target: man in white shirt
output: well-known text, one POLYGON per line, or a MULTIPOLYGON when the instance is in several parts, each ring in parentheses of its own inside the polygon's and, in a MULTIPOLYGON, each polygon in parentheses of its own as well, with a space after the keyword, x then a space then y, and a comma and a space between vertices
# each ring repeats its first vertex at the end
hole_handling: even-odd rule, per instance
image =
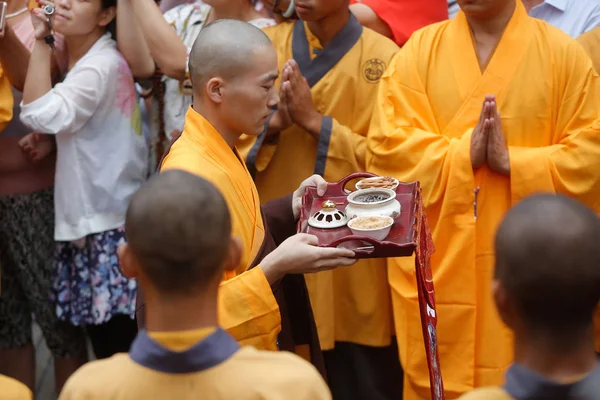
POLYGON ((522 0, 530 16, 536 18, 543 20, 552 25, 562 30, 573 38, 577 38, 582 34, 591 30, 600 25, 600 0, 522 0))

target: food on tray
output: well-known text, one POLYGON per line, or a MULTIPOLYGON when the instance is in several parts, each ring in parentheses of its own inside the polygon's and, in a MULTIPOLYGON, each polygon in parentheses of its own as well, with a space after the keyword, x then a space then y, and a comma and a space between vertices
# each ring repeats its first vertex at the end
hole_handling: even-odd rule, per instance
POLYGON ((385 228, 391 225, 393 221, 389 217, 371 216, 367 216, 363 217, 358 217, 353 219, 348 223, 351 228, 362 230, 376 230, 385 228))
POLYGON ((353 201, 359 203, 374 203, 384 201, 390 199, 391 195, 388 193, 374 191, 376 192, 371 192, 357 195, 353 197, 353 201))
POLYGON ((382 188, 391 189, 395 189, 398 185, 398 180, 394 178, 390 177, 376 177, 364 179, 356 184, 357 189, 382 188))

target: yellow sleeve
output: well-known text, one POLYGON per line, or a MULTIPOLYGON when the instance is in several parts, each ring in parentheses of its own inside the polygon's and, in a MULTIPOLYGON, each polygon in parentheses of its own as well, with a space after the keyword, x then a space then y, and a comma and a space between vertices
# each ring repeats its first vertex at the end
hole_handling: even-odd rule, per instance
MULTIPOLYGON (((343 125, 333 118, 328 116, 324 116, 321 131, 321 135, 329 135, 327 159, 328 166, 334 164, 336 168, 341 168, 341 173, 349 174, 353 172, 365 170, 366 137, 358 133, 343 125), (329 162, 334 160, 334 163, 329 162)), ((322 151, 318 148, 318 152, 322 151)))
POLYGON ((509 146, 511 177, 511 196, 513 203, 536 192, 544 192, 561 193, 577 199, 600 212, 600 152, 600 78, 594 70, 588 57, 580 46, 573 44, 565 56, 565 60, 569 64, 564 70, 561 80, 564 84, 560 103, 555 107, 556 119, 554 137, 554 144, 544 147, 519 147, 509 146))
POLYGON ((439 132, 433 111, 417 68, 414 48, 414 40, 410 39, 403 51, 396 54, 380 83, 378 98, 367 139, 367 152, 366 157, 367 171, 381 175, 393 176, 404 182, 420 181, 423 189, 425 207, 429 207, 442 202, 452 206, 455 213, 464 213, 472 209, 472 204, 463 200, 468 196, 472 196, 474 185, 474 177, 470 160, 470 152, 471 128, 460 137, 448 137, 439 132))
POLYGON ((13 111, 13 98, 10 83, 4 73, 0 66, 0 131, 2 131, 11 120, 13 111))
POLYGON ((276 301, 271 288, 261 268, 257 266, 231 279, 221 283, 219 295, 219 323, 225 329, 242 345, 247 345, 266 350, 277 350, 277 336, 281 330, 281 318, 278 305, 276 301))
POLYGON ((12 378, 6 376, 0 375, 0 400, 29 400, 33 398, 32 394, 28 387, 22 383, 12 378))
POLYGON ((577 40, 582 46, 590 57, 593 63, 596 72, 600 73, 600 27, 598 27, 593 30, 583 34, 577 40))

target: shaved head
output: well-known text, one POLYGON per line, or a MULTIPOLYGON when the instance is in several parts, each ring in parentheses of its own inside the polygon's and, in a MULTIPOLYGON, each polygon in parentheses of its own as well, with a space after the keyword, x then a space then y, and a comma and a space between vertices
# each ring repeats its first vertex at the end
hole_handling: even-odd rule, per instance
POLYGON ((128 245, 139 264, 140 269, 157 291, 166 294, 182 294, 191 293, 208 285, 221 278, 223 265, 228 253, 231 233, 231 226, 229 213, 225 200, 217 189, 204 179, 184 171, 172 170, 156 175, 141 187, 131 200, 127 213, 125 226, 128 245))
POLYGON ((241 134, 258 135, 264 131, 268 117, 279 102, 279 97, 275 82, 279 75, 277 54, 273 45, 265 33, 251 24, 239 20, 221 19, 207 25, 200 32, 192 48, 189 61, 189 68, 194 97, 193 109, 201 114, 217 127, 220 133, 232 137, 234 142, 241 134))
POLYGON ((582 204, 563 195, 535 195, 519 203, 507 213, 496 234, 496 278, 506 290, 523 324, 530 329, 554 335, 581 333, 591 326, 593 313, 600 299, 600 220, 593 211, 582 204))
POLYGON ((193 87, 201 87, 210 79, 217 76, 226 79, 240 75, 252 65, 256 50, 264 47, 273 46, 267 35, 259 29, 249 23, 232 19, 219 19, 205 26, 200 32, 191 50, 189 61, 189 69, 193 87))

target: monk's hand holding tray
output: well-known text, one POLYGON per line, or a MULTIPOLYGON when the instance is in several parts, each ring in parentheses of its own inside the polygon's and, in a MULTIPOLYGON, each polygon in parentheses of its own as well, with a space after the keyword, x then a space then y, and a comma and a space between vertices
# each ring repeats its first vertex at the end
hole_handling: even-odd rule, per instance
MULTIPOLYGON (((411 256, 416 249, 417 237, 417 220, 419 212, 418 206, 421 202, 420 187, 418 182, 408 183, 399 182, 395 189, 385 189, 396 194, 395 198, 400 205, 401 211, 395 220, 388 235, 382 241, 362 235, 354 235, 347 225, 328 229, 311 226, 308 222, 311 217, 323 209, 323 203, 334 204, 338 211, 345 210, 348 203, 348 195, 345 190, 346 185, 351 181, 361 178, 373 178, 377 176, 367 173, 354 173, 336 183, 329 183, 323 196, 313 187, 306 187, 302 201, 302 205, 297 232, 317 236, 320 247, 346 248, 355 252, 357 258, 382 258, 411 256)), ((351 218, 352 214, 346 217, 351 218)))

